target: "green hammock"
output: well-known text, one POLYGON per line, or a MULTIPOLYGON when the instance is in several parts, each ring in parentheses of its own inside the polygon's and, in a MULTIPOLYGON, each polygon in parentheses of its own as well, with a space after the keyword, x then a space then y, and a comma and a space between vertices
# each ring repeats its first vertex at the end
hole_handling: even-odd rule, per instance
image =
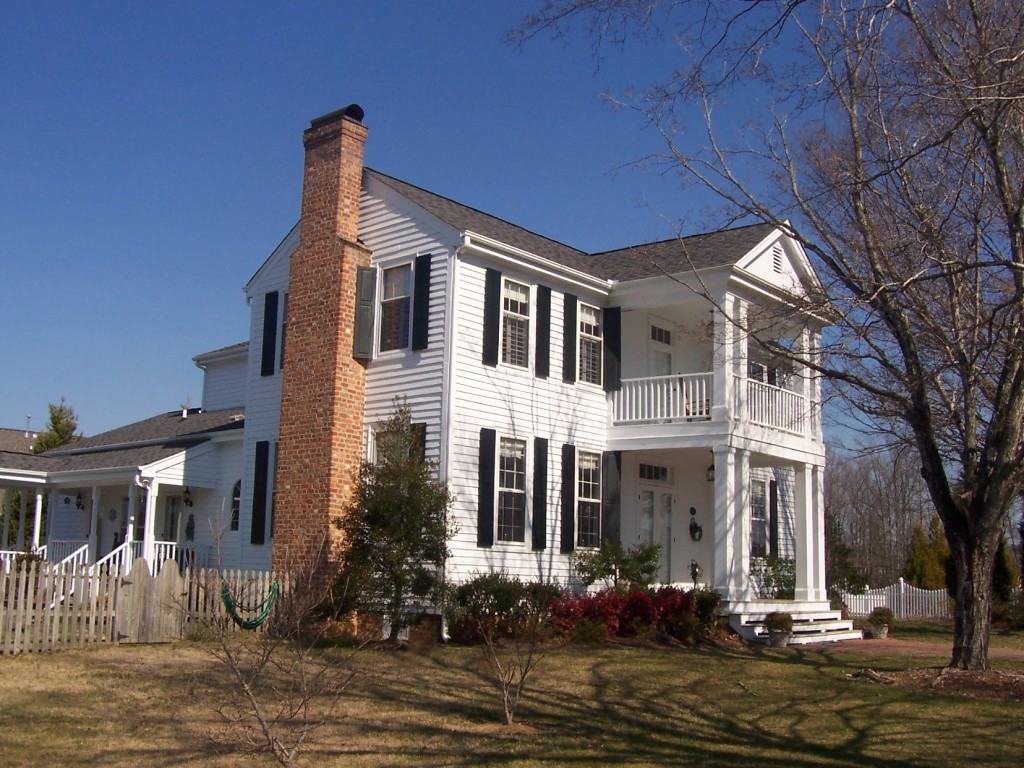
POLYGON ((255 605, 248 605, 236 603, 232 597, 226 580, 222 577, 221 599, 226 609, 234 622, 241 628, 247 630, 253 630, 258 627, 269 617, 280 591, 280 584, 276 579, 272 582, 268 596, 262 603, 255 605), (246 612, 254 612, 258 611, 258 615, 252 619, 243 619, 236 610, 239 608, 246 612))

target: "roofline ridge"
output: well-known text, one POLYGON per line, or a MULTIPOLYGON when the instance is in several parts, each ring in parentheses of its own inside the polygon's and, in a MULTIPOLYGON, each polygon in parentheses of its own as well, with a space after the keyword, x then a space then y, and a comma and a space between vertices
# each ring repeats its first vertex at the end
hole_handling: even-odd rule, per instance
MULTIPOLYGON (((521 225, 456 200, 418 185, 369 167, 363 169, 379 177, 383 177, 382 181, 391 180, 404 184, 417 190, 444 200, 480 215, 485 216, 510 226, 574 251, 581 257, 589 256, 589 253, 574 246, 527 228, 521 225)), ((400 194, 399 190, 394 190, 400 194)))

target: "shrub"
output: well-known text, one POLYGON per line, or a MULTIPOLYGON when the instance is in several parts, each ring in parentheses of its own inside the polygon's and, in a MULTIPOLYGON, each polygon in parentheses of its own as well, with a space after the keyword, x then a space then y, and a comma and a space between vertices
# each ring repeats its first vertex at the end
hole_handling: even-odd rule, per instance
POLYGON ((603 590, 597 593, 581 595, 569 592, 563 594, 551 603, 551 615, 556 631, 571 638, 575 626, 582 621, 586 620, 602 627, 605 637, 618 635, 625 598, 612 590, 603 590))
POLYGON ((583 550, 573 556, 573 568, 577 577, 584 586, 590 586, 599 581, 611 581, 613 589, 626 588, 646 588, 654 581, 660 564, 661 549, 659 544, 643 544, 625 551, 619 542, 604 542, 599 550, 583 550))
POLYGON ((721 595, 712 587, 705 585, 693 590, 693 594, 696 604, 696 614, 702 623, 709 626, 716 620, 719 608, 721 604, 721 595))
POLYGON ((656 615, 653 601, 649 593, 645 591, 633 591, 625 596, 619 620, 618 635, 625 637, 633 637, 646 632, 654 627, 656 620, 656 615))
POLYGON ((519 628, 525 617, 541 614, 546 619, 549 605, 558 594, 558 588, 551 585, 535 582, 525 583, 503 571, 481 574, 456 587, 451 606, 447 612, 451 634, 454 639, 465 642, 478 642, 481 638, 481 629, 486 625, 493 634, 499 637, 511 637, 519 628))
POLYGON ((892 628, 895 624, 895 615, 888 607, 880 606, 872 610, 868 617, 868 625, 886 625, 892 628))
POLYGON ((757 599, 793 599, 795 595, 796 571, 795 559, 770 556, 750 559, 751 578, 755 588, 757 599))
POLYGON ((765 626, 769 631, 784 632, 792 632, 793 626, 793 620, 791 614, 787 612, 772 612, 767 615, 765 622, 765 626))

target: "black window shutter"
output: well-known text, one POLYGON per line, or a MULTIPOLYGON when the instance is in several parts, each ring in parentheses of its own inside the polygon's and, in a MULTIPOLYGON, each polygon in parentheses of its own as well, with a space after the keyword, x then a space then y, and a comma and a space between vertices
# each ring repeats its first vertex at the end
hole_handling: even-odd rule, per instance
POLYGON ((416 256, 414 271, 414 286, 411 348, 415 351, 427 349, 428 345, 431 275, 431 266, 432 256, 428 254, 416 256))
POLYGON ((578 298, 574 295, 566 293, 564 297, 563 332, 563 381, 567 383, 575 383, 577 374, 577 366, 576 347, 578 323, 578 298))
POLYGON ((483 428, 480 431, 479 457, 478 502, 478 524, 477 547, 492 547, 494 538, 494 474, 495 464, 496 430, 483 428))
POLYGON ((621 311, 619 307, 604 308, 602 315, 603 333, 603 369, 604 389, 609 392, 621 390, 621 311))
POLYGON ((357 267, 356 298, 356 305, 353 338, 353 357, 357 359, 370 359, 372 355, 375 309, 376 270, 371 267, 357 267))
POLYGON ((269 376, 275 373, 277 327, 278 323, 278 307, 279 295, 277 291, 265 293, 264 305, 261 362, 261 376, 269 376))
POLYGON ((502 276, 500 271, 487 268, 485 281, 483 343, 482 363, 489 366, 497 366, 499 354, 499 328, 501 316, 501 298, 502 276))
POLYGON ((548 442, 547 438, 535 437, 534 442, 533 506, 532 525, 532 550, 546 550, 547 528, 546 516, 547 508, 547 492, 548 442))
POLYGON ((621 539, 621 451, 605 452, 602 459, 602 542, 619 543, 621 539))
POLYGON ((252 502, 251 529, 250 543, 258 545, 264 544, 266 539, 266 523, 268 492, 269 466, 269 457, 270 445, 269 441, 257 441, 255 448, 255 457, 252 502))
POLYGON ((769 482, 769 512, 770 548, 768 554, 777 556, 780 554, 779 549, 779 500, 778 483, 774 479, 769 482))
POLYGON ((574 550, 575 540, 575 519, 576 447, 571 444, 562 444, 561 489, 561 528, 560 549, 561 553, 569 553, 574 550))
POLYGON ((418 422, 410 424, 414 435, 412 449, 418 452, 421 459, 424 459, 426 454, 426 437, 427 427, 426 423, 418 422))
POLYGON ((536 377, 546 379, 550 372, 550 346, 551 324, 551 289, 546 286, 537 286, 537 303, 536 342, 535 346, 536 352, 535 373, 536 377))

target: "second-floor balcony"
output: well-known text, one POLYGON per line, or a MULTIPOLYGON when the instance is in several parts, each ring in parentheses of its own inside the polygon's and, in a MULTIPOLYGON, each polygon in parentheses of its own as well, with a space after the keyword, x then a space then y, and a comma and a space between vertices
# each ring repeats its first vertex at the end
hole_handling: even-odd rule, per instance
POLYGON ((802 393, 751 378, 734 377, 731 400, 727 410, 715 410, 714 373, 696 373, 623 379, 621 389, 613 394, 610 402, 612 427, 678 423, 683 425, 720 418, 719 413, 736 422, 743 422, 796 436, 817 439, 817 406, 802 393))

